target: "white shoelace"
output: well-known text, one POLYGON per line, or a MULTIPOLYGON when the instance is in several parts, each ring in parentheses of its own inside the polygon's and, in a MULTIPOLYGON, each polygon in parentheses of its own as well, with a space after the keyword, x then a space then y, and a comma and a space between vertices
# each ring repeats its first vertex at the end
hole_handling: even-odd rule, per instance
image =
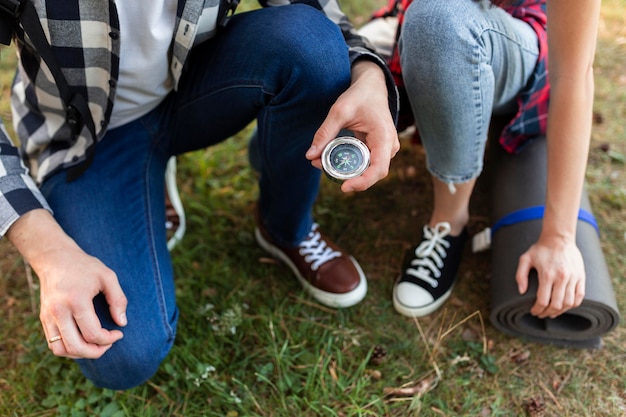
POLYGON ((411 260, 411 268, 407 268, 406 273, 415 277, 423 280, 434 288, 438 286, 438 279, 441 275, 440 269, 443 267, 443 260, 447 254, 446 249, 450 247, 450 243, 443 239, 449 234, 451 229, 450 224, 446 222, 442 222, 437 224, 433 229, 427 225, 423 228, 425 240, 415 249, 415 253, 416 259, 411 260))
POLYGON ((313 224, 311 231, 305 240, 300 243, 299 253, 304 256, 307 263, 311 263, 311 268, 314 272, 324 263, 333 259, 341 256, 341 253, 330 248, 325 241, 321 239, 321 235, 317 230, 319 225, 313 224))

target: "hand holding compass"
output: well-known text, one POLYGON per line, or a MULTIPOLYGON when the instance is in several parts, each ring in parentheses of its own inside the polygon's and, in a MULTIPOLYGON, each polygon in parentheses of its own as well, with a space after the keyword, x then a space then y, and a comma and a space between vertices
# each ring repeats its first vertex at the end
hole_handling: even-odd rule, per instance
POLYGON ((391 160, 400 148, 398 137, 394 120, 395 108, 390 107, 396 97, 387 87, 385 73, 377 63, 368 60, 360 59, 353 63, 351 70, 351 84, 337 99, 330 109, 326 117, 314 135, 311 145, 305 156, 316 167, 322 169, 335 181, 344 182, 340 187, 343 192, 363 191, 374 185, 388 174, 391 160), (361 154, 369 162, 363 164, 362 170, 357 170, 358 175, 341 173, 342 165, 336 171, 324 152, 328 147, 328 152, 334 148, 337 133, 342 131, 351 132, 348 136, 354 136, 352 143, 356 158, 361 154), (333 174, 337 173, 338 178, 333 174))

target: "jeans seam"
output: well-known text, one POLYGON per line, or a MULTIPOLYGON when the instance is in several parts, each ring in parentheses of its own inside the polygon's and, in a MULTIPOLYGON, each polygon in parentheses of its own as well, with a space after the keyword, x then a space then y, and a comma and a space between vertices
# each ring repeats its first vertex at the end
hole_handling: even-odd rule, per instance
POLYGON ((163 279, 158 260, 158 253, 156 249, 157 243, 153 233, 154 223, 154 217, 152 211, 152 207, 150 203, 149 193, 151 176, 149 174, 149 168, 155 153, 162 142, 163 135, 157 135, 150 148, 144 166, 143 202, 145 207, 146 225, 146 229, 147 239, 150 243, 148 248, 150 255, 149 255, 153 270, 153 275, 155 283, 155 289, 158 293, 157 298, 159 305, 163 327, 167 331, 168 341, 174 337, 174 331, 168 319, 168 312, 166 306, 165 296, 163 286, 163 279))

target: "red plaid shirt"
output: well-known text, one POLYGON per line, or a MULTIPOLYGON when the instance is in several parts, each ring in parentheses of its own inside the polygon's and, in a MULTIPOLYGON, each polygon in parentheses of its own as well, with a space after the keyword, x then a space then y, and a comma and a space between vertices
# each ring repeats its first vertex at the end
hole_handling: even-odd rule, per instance
MULTIPOLYGON (((548 62, 546 0, 521 0, 512 5, 503 8, 511 15, 528 23, 537 33, 539 45, 539 56, 535 71, 527 85, 518 96, 518 111, 504 129, 499 140, 500 144, 509 152, 514 153, 520 151, 526 140, 546 134, 549 97, 548 62)), ((399 28, 396 35, 398 39, 405 11, 413 0, 390 0, 387 5, 373 13, 372 18, 398 16, 399 28)), ((404 88, 397 43, 388 64, 390 69, 399 88, 404 88)))

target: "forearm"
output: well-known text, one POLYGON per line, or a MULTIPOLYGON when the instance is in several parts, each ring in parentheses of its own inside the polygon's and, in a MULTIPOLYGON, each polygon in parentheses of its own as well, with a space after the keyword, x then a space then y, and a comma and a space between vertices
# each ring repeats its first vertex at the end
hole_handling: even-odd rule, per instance
POLYGON ((599 0, 580 0, 575 3, 565 0, 548 0, 549 26, 548 31, 551 92, 547 134, 548 148, 548 169, 546 207, 542 237, 548 236, 571 240, 575 237, 578 211, 585 175, 591 130, 594 88, 593 71, 599 4, 599 0))
POLYGON ((548 166, 546 206, 543 232, 555 235, 571 238, 575 235, 579 204, 584 183, 591 130, 591 116, 593 97, 593 84, 592 75, 588 74, 585 80, 561 80, 552 89, 552 99, 549 115, 549 120, 547 136, 548 156, 548 166), (580 84, 586 85, 580 89, 580 84))

